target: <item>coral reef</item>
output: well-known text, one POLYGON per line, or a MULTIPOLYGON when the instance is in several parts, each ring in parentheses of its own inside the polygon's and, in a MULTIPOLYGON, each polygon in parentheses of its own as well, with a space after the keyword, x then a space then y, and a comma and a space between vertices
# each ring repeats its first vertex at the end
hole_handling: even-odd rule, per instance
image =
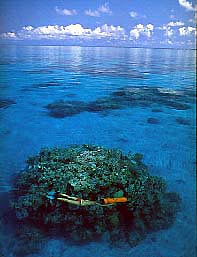
POLYGON ((67 148, 42 149, 38 155, 28 159, 26 169, 18 174, 15 180, 12 198, 11 205, 16 214, 17 219, 28 222, 32 222, 46 229, 52 227, 64 233, 68 233, 72 239, 81 241, 94 239, 97 236, 101 236, 104 232, 109 233, 112 242, 114 243, 118 240, 126 240, 132 246, 136 245, 139 241, 143 239, 149 231, 156 230, 169 227, 174 221, 176 214, 180 207, 180 198, 176 193, 170 192, 166 192, 166 185, 163 179, 149 174, 147 166, 143 164, 141 153, 133 154, 129 153, 126 155, 118 149, 107 149, 103 147, 91 145, 74 145, 67 148), (125 197, 129 200, 123 203, 119 203, 103 206, 99 205, 79 206, 60 201, 55 197, 50 197, 54 192, 59 192, 82 199, 87 199, 92 201, 101 202, 103 198, 114 197, 125 197))
POLYGON ((13 240, 12 244, 13 244, 11 249, 14 254, 14 256, 19 257, 24 257, 28 255, 29 254, 37 253, 42 247, 46 239, 43 234, 39 229, 34 226, 27 224, 27 225, 19 223, 16 228, 15 234, 14 236, 15 240, 13 240))
POLYGON ((159 107, 163 106, 169 108, 180 110, 186 110, 191 108, 191 104, 195 101, 195 94, 192 89, 173 90, 159 87, 135 86, 121 88, 107 96, 102 98, 98 98, 97 100, 88 102, 74 101, 66 101, 62 100, 49 104, 45 106, 49 111, 49 116, 62 118, 67 116, 71 116, 85 111, 90 112, 100 112, 98 113, 131 107, 137 107, 150 108, 154 107, 153 112, 158 112, 162 111, 159 107))
POLYGON ((49 111, 49 116, 51 116, 57 118, 63 118, 68 116, 72 116, 78 114, 84 110, 85 110, 85 105, 83 102, 79 101, 65 101, 61 100, 53 103, 49 104, 46 106, 49 111))

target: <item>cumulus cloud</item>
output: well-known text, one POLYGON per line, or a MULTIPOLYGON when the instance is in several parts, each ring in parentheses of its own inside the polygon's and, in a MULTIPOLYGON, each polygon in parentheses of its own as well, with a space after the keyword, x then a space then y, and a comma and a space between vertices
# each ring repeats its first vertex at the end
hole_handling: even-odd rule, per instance
POLYGON ((140 24, 136 25, 133 29, 130 30, 130 39, 133 40, 131 39, 136 39, 136 40, 142 35, 144 35, 148 37, 149 38, 151 37, 154 29, 154 26, 151 24, 144 25, 140 24))
POLYGON ((181 22, 174 21, 174 23, 170 22, 166 24, 161 27, 156 27, 152 24, 138 24, 132 28, 128 34, 123 27, 105 24, 103 25, 98 25, 94 28, 85 27, 80 24, 71 24, 66 26, 60 25, 51 25, 35 27, 31 26, 32 25, 22 27, 19 31, 13 31, 7 32, 0 34, 0 38, 6 40, 21 40, 19 41, 28 40, 55 40, 66 42, 70 42, 68 40, 74 40, 74 42, 95 42, 95 40, 102 40, 102 42, 113 42, 113 44, 116 39, 116 42, 121 42, 121 44, 129 43, 129 39, 135 43, 143 43, 139 40, 141 36, 144 40, 143 44, 149 42, 143 38, 145 37, 153 42, 160 40, 165 44, 174 45, 187 44, 190 39, 194 46, 195 41, 194 39, 196 31, 194 26, 180 26, 181 22))
POLYGON ((137 15, 137 12, 132 11, 128 14, 133 18, 137 17, 138 13, 137 15))
POLYGON ((170 21, 169 23, 165 24, 162 26, 156 27, 160 30, 170 30, 172 26, 173 27, 177 27, 184 26, 184 22, 180 21, 170 21))
POLYGON ((184 25, 184 22, 180 21, 170 21, 169 23, 162 25, 164 26, 158 27, 159 30, 163 30, 164 31, 164 35, 169 38, 176 34, 177 32, 176 26, 177 27, 179 27, 184 25))
POLYGON ((17 33, 9 32, 1 34, 1 38, 13 39, 22 39, 20 40, 29 39, 37 40, 40 39, 53 39, 60 40, 72 38, 89 39, 99 39, 103 38, 114 39, 125 40, 127 37, 124 28, 120 27, 121 26, 116 26, 104 24, 103 26, 97 27, 95 29, 85 28, 80 24, 73 24, 66 26, 52 25, 36 27, 36 28, 29 26, 24 27, 19 31, 17 33))
POLYGON ((164 35, 168 37, 172 37, 174 33, 174 30, 169 27, 167 27, 165 31, 164 35))
POLYGON ((195 11, 196 9, 197 8, 193 7, 192 3, 186 0, 178 0, 180 5, 184 7, 185 8, 187 9, 185 10, 191 11, 195 11))
POLYGON ((127 37, 125 31, 122 27, 118 26, 108 25, 106 24, 100 27, 98 27, 92 31, 92 36, 98 38, 106 37, 114 39, 120 39, 125 40, 127 37))
POLYGON ((61 9, 56 6, 55 9, 56 13, 61 14, 59 15, 72 16, 77 14, 77 11, 74 9, 71 10, 67 9, 61 9))
POLYGON ((194 27, 190 26, 186 27, 184 23, 185 22, 180 21, 172 22, 172 21, 167 24, 165 24, 161 27, 157 27, 157 29, 162 30, 164 31, 164 35, 169 38, 172 37, 176 38, 178 35, 181 36, 195 35, 196 33, 196 29, 194 27), (181 27, 182 26, 184 27, 181 27))
POLYGON ((184 24, 185 23, 181 21, 177 21, 175 22, 172 21, 168 23, 167 26, 174 27, 183 26, 184 24))
POLYGON ((183 27, 179 28, 179 32, 180 36, 182 36, 195 35, 196 33, 196 29, 193 27, 189 26, 187 27, 183 27))
POLYGON ((109 7, 109 5, 106 1, 106 3, 100 6, 95 10, 90 10, 92 9, 85 10, 85 14, 88 16, 97 17, 99 17, 103 14, 111 15, 112 13, 112 12, 109 7))
POLYGON ((17 35, 13 32, 6 32, 1 34, 0 33, 0 38, 7 39, 17 39, 17 35))
POLYGON ((22 28, 22 29, 26 31, 30 31, 34 29, 33 28, 32 26, 26 26, 22 28))

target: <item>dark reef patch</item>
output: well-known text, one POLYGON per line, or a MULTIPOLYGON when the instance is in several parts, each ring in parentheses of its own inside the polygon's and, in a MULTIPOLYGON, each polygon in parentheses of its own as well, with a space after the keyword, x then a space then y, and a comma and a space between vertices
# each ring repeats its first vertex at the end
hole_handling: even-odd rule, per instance
MULTIPOLYGON (((166 183, 161 177, 151 176, 148 171, 148 167, 142 162, 143 155, 138 153, 125 155, 122 151, 115 149, 107 149, 103 147, 92 145, 75 145, 67 148, 42 149, 38 155, 28 159, 26 169, 18 174, 14 182, 14 190, 12 194, 11 205, 19 222, 24 225, 33 224, 37 224, 41 231, 50 231, 51 227, 57 233, 67 234, 74 240, 81 242, 92 240, 104 234, 102 233, 108 233, 110 239, 113 244, 124 241, 133 246, 137 245, 140 241, 146 237, 147 233, 170 227, 173 223, 176 217, 176 213, 180 208, 180 198, 175 192, 166 192, 166 183), (114 199, 119 199, 119 203, 114 203, 114 199), (108 205, 110 199, 113 201, 111 205, 108 205)), ((24 242, 28 237, 37 239, 41 238, 37 230, 29 228, 28 235, 24 230, 20 234, 24 242)))
POLYGON ((176 120, 177 123, 183 125, 190 125, 190 120, 182 117, 177 117, 176 120))
POLYGON ((64 100, 57 101, 46 106, 44 107, 47 108, 49 111, 49 116, 51 116, 57 118, 63 118, 68 116, 72 116, 86 111, 89 112, 94 112, 98 113, 110 110, 118 109, 120 108, 116 103, 112 102, 107 99, 98 99, 98 100, 86 103, 81 101, 62 101, 64 100))
POLYGON ((152 124, 159 124, 160 123, 159 119, 150 117, 150 118, 147 119, 147 123, 152 124))
POLYGON ((150 111, 155 112, 163 112, 163 110, 158 108, 154 108, 150 111))
POLYGON ((73 102, 61 100, 50 104, 46 108, 50 110, 49 116, 58 116, 62 118, 68 116, 74 115, 84 111, 100 113, 106 111, 110 111, 118 109, 122 109, 136 107, 146 108, 150 108, 154 107, 152 110, 154 112, 158 112, 162 111, 160 106, 162 106, 178 110, 186 110, 191 108, 191 104, 195 101, 195 97, 193 93, 193 88, 185 90, 174 90, 162 88, 140 86, 136 87, 132 86, 130 87, 124 87, 119 89, 112 93, 108 96, 101 98, 96 99, 98 100, 87 102, 73 101, 73 102), (50 115, 54 110, 54 113, 59 113, 59 115, 50 115), (158 108, 155 107, 156 104, 158 108))
POLYGON ((77 96, 77 94, 71 93, 64 95, 69 98, 73 98, 77 96))
POLYGON ((188 94, 187 90, 186 92, 182 90, 173 90, 157 87, 149 87, 143 86, 139 87, 125 87, 118 90, 113 93, 112 94, 112 100, 120 102, 125 105, 131 106, 135 105, 136 106, 145 106, 150 107, 154 104, 156 104, 180 110, 183 110, 191 108, 189 104, 188 104, 191 100, 192 98, 190 94, 188 94))
POLYGON ((0 98, 0 108, 7 108, 12 105, 17 103, 14 101, 14 100, 6 98, 0 98))
POLYGON ((49 111, 49 116, 51 116, 57 118, 62 118, 75 115, 81 113, 79 112, 85 111, 85 103, 80 101, 65 101, 62 100, 49 104, 46 106, 45 106, 49 111))
POLYGON ((116 140, 117 142, 125 144, 129 142, 128 139, 124 138, 125 137, 121 137, 116 140))
POLYGON ((86 106, 85 110, 89 112, 97 112, 111 110, 119 109, 122 107, 119 104, 111 100, 111 99, 107 97, 105 98, 101 98, 91 102, 87 103, 86 106))

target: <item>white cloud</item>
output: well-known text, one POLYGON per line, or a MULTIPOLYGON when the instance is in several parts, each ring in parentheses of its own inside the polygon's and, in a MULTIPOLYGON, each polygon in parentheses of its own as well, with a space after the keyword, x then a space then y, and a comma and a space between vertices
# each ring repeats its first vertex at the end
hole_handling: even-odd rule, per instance
POLYGON ((96 17, 100 17, 100 12, 99 12, 96 10, 92 10, 88 9, 90 10, 85 10, 85 14, 88 16, 96 17))
POLYGON ((185 22, 180 21, 172 22, 172 21, 167 24, 165 24, 161 27, 157 27, 156 29, 165 31, 164 32, 164 35, 169 38, 173 36, 175 39, 178 36, 182 36, 195 35, 196 33, 196 29, 194 27, 190 26, 186 27, 184 23, 185 22), (182 26, 184 27, 181 27, 182 26))
POLYGON ((15 33, 13 32, 7 32, 0 34, 0 38, 7 39, 17 39, 17 37, 15 33))
POLYGON ((61 15, 70 16, 78 14, 76 13, 78 12, 74 9, 71 10, 67 9, 61 9, 56 6, 55 9, 56 12, 61 15))
POLYGON ((132 18, 138 17, 136 16, 138 15, 137 12, 132 11, 129 13, 132 18))
POLYGON ((100 6, 98 9, 99 12, 102 13, 108 14, 112 14, 112 12, 109 7, 108 3, 104 3, 106 4, 100 6))
POLYGON ((154 29, 154 26, 151 24, 144 25, 140 24, 136 25, 131 31, 130 29, 130 38, 131 40, 134 39, 138 40, 137 39, 141 36, 139 35, 144 35, 148 37, 149 38, 151 37, 154 29))
POLYGON ((95 10, 90 10, 92 9, 85 10, 85 14, 88 16, 97 17, 99 17, 103 14, 111 15, 112 13, 112 12, 109 7, 108 3, 106 1, 106 3, 102 5, 95 10))
POLYGON ((149 31, 153 31, 154 27, 152 24, 148 24, 146 27, 149 31))
POLYGON ((82 27, 81 24, 70 24, 72 25, 65 26, 53 25, 43 26, 31 29, 31 31, 27 30, 26 27, 23 27, 21 31, 19 31, 18 36, 21 38, 43 39, 42 38, 48 39, 52 38, 57 39, 61 39, 71 36, 85 36, 90 34, 91 33, 91 29, 87 29, 82 27))
POLYGON ((136 18, 141 19, 145 19, 146 17, 146 15, 141 15, 134 11, 130 11, 129 14, 131 18, 136 19, 134 18, 138 19, 136 18))
POLYGON ((108 25, 106 24, 100 27, 98 27, 92 31, 92 36, 94 37, 96 36, 97 38, 108 37, 114 39, 120 39, 125 40, 127 37, 125 31, 122 27, 118 26, 108 25))
POLYGON ((183 26, 184 24, 185 23, 181 21, 177 21, 175 22, 172 21, 168 23, 167 26, 174 27, 183 26))
POLYGON ((60 40, 72 38, 89 39, 95 39, 108 38, 109 40, 114 39, 125 40, 127 37, 124 28, 120 27, 121 26, 116 26, 104 24, 103 26, 97 27, 94 29, 85 28, 80 24, 73 24, 66 26, 52 25, 44 26, 33 28, 32 26, 28 26, 24 27, 19 31, 17 33, 9 32, 1 34, 1 38, 13 39, 31 39, 35 40, 42 39, 53 39, 60 40))
POLYGON ((158 27, 159 30, 163 30, 164 31, 164 35, 167 37, 171 37, 175 34, 175 30, 173 30, 177 27, 183 26, 184 24, 184 22, 180 21, 172 21, 167 24, 165 24, 161 27, 158 27))
POLYGON ((158 30, 163 30, 164 31, 164 35, 167 37, 172 37, 174 34, 174 29, 173 31, 172 27, 177 27, 173 25, 175 25, 175 23, 171 22, 170 22, 166 25, 161 26, 163 27, 157 27, 158 30))
POLYGON ((196 8, 192 6, 192 3, 186 0, 178 0, 180 5, 187 9, 189 11, 195 11, 196 9, 196 8))
POLYGON ((174 30, 169 27, 167 27, 165 31, 164 35, 168 37, 172 37, 174 33, 174 30))
POLYGON ((28 31, 34 30, 33 29, 33 27, 31 26, 25 26, 27 27, 23 27, 22 29, 28 31))
MULTIPOLYGON (((31 25, 23 27, 18 31, 14 31, 7 32, 0 34, 0 39, 15 40, 61 40, 66 43, 66 40, 77 40, 74 42, 86 42, 90 40, 94 43, 94 40, 104 40, 101 42, 112 42, 115 40, 122 43, 124 42, 129 44, 129 40, 136 42, 141 36, 145 43, 151 38, 151 42, 155 42, 161 38, 165 44, 172 45, 180 45, 183 41, 183 45, 188 43, 191 38, 194 45, 194 36, 196 31, 194 26, 177 26, 181 24, 174 21, 174 23, 165 24, 161 27, 156 27, 152 24, 138 24, 132 28, 131 27, 130 33, 126 33, 125 29, 120 26, 109 25, 105 24, 101 26, 102 25, 97 25, 97 27, 93 28, 84 27, 80 24, 71 24, 67 26, 59 25, 52 25, 36 27, 31 26, 31 25)), ((140 43, 143 41, 139 41, 140 43)))
POLYGON ((180 36, 184 36, 193 35, 194 34, 195 36, 196 32, 196 29, 193 27, 189 26, 187 27, 183 27, 179 28, 179 32, 180 36))

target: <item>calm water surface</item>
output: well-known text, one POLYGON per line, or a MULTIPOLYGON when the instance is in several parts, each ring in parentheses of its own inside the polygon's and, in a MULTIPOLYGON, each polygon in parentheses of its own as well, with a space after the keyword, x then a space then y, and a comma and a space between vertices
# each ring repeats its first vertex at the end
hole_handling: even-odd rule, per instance
MULTIPOLYGON (((43 146, 66 146, 70 144, 94 144, 109 147, 119 148, 126 152, 130 151, 144 153, 144 162, 149 165, 152 174, 162 176, 167 180, 169 188, 179 193, 183 199, 183 215, 179 218, 183 220, 184 210, 187 211, 188 223, 192 223, 188 233, 193 234, 192 226, 195 222, 194 218, 195 192, 195 104, 194 97, 195 75, 195 50, 143 49, 92 47, 28 46, 21 47, 2 46, 0 52, 0 139, 0 191, 4 192, 9 190, 11 176, 24 168, 27 157, 36 154, 43 146), (78 107, 78 111, 75 115, 71 112, 60 118, 50 114, 47 105, 60 100, 68 101, 74 108, 78 107), (81 103, 90 104, 94 103, 99 99, 104 99, 105 103, 109 101, 120 101, 125 103, 119 108, 113 109, 109 108, 93 111, 89 109, 82 110, 81 103), (126 90, 136 90, 133 102, 128 104, 122 99, 111 97, 120 94, 126 90), (187 105, 185 109, 181 104, 187 105), (146 88, 147 95, 143 89, 146 88)), ((180 247, 175 243, 171 245, 174 250, 174 256, 180 256, 180 247)), ((181 244, 185 242, 185 236, 180 240, 181 244)))

